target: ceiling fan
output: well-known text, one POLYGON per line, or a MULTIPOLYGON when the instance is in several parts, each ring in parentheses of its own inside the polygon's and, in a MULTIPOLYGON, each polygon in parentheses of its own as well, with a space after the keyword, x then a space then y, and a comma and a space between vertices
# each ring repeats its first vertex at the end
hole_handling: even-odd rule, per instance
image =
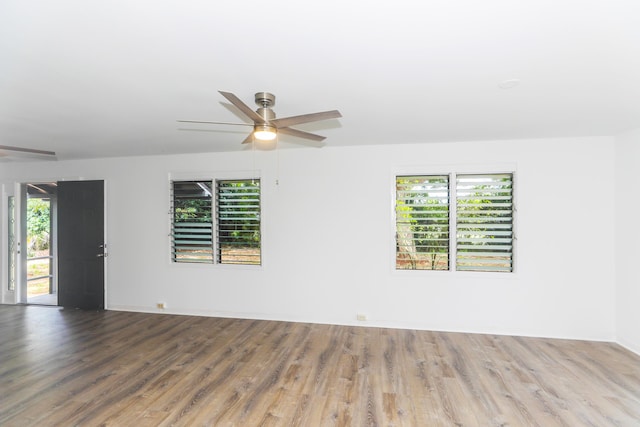
POLYGON ((276 118, 274 111, 270 108, 275 105, 275 95, 267 92, 259 92, 255 94, 255 102, 259 107, 255 112, 235 95, 229 92, 220 91, 218 92, 236 107, 246 116, 253 121, 253 124, 189 120, 178 120, 178 122, 187 123, 219 124, 230 125, 253 126, 254 130, 245 139, 242 143, 244 144, 252 142, 254 138, 261 141, 269 141, 275 139, 278 133, 319 142, 324 140, 326 137, 303 131, 291 128, 290 126, 335 118, 342 117, 341 113, 337 110, 326 111, 282 118, 276 118))
POLYGON ((0 157, 8 157, 12 155, 18 155, 18 157, 38 157, 55 158, 56 154, 55 152, 51 151, 29 148, 25 148, 21 147, 0 145, 0 157))

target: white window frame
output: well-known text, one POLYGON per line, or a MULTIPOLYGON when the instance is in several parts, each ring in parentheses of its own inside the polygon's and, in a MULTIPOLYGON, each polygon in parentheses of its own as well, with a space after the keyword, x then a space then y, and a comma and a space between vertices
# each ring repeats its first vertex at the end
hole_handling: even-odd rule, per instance
POLYGON ((168 227, 166 245, 165 245, 168 263, 175 268, 204 268, 227 269, 247 269, 251 270, 262 269, 265 264, 264 203, 264 181, 260 170, 251 170, 249 171, 209 171, 187 172, 169 172, 168 177, 166 191, 166 200, 170 203, 168 207, 168 227), (261 260, 260 264, 237 264, 219 263, 217 253, 218 249, 218 245, 216 233, 217 223, 216 215, 217 203, 215 190, 217 181, 242 180, 253 180, 251 179, 260 180, 260 256, 261 260), (212 199, 213 231, 213 262, 191 263, 193 262, 174 262, 172 255, 172 231, 173 219, 171 211, 171 202, 172 183, 175 181, 212 181, 213 191, 212 199))
POLYGON ((424 274, 436 276, 448 276, 455 275, 460 277, 507 278, 511 279, 516 277, 518 271, 517 236, 517 198, 519 193, 517 179, 517 163, 497 163, 480 165, 466 164, 450 164, 399 166, 392 168, 390 179, 390 229, 390 265, 392 274, 402 276, 406 275, 411 276, 424 274), (475 271, 461 270, 456 270, 457 252, 457 204, 456 181, 457 175, 472 175, 475 174, 479 175, 504 174, 512 174, 513 205, 512 272, 475 271), (449 179, 449 270, 410 269, 396 269, 396 178, 403 176, 437 176, 448 175, 449 179))

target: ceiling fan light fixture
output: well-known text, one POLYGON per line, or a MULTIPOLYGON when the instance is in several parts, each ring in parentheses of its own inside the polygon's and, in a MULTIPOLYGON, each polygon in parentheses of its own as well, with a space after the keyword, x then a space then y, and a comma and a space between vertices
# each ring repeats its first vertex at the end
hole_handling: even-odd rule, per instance
POLYGON ((259 140, 264 141, 270 141, 276 139, 277 131, 275 127, 267 124, 260 124, 254 126, 254 137, 259 140))

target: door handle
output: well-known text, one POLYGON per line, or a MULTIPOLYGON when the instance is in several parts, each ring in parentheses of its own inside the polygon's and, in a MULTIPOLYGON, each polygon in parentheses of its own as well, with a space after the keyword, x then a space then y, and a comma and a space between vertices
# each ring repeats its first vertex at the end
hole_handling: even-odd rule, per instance
POLYGON ((106 249, 107 245, 105 244, 101 244, 97 247, 103 250, 102 253, 100 253, 96 254, 96 257, 105 257, 107 256, 106 249))

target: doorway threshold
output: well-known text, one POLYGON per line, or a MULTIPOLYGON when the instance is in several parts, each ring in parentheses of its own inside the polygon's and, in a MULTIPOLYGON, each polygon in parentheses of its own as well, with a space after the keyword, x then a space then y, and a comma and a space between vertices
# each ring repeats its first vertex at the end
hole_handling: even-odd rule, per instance
POLYGON ((32 305, 40 305, 57 306, 58 302, 57 293, 51 294, 43 294, 35 296, 28 297, 27 304, 32 305))

